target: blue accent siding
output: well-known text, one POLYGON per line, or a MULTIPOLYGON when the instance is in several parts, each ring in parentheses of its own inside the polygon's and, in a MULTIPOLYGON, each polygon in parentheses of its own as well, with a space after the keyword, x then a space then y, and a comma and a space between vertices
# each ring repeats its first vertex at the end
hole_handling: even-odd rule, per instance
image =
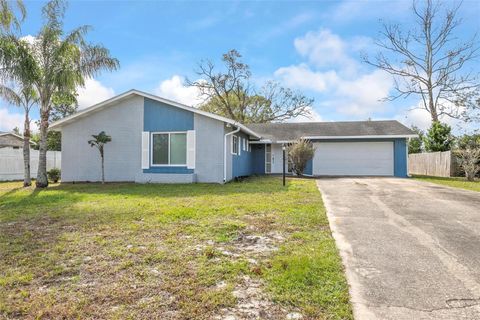
POLYGON ((252 152, 243 150, 243 142, 246 138, 248 142, 248 136, 240 132, 235 134, 238 138, 238 143, 239 151, 240 155, 232 155, 232 177, 235 178, 235 177, 248 176, 252 174, 252 158, 253 160, 252 152))
MULTIPOLYGON (((181 131, 194 130, 194 115, 192 112, 146 98, 144 100, 144 131, 153 132, 164 132, 181 131)), ((150 166, 150 169, 143 169, 143 173, 190 174, 194 173, 194 169, 189 169, 185 166, 150 166)), ((152 142, 150 138, 150 151, 152 142)))
POLYGON ((185 131, 194 129, 194 115, 192 112, 185 110, 156 101, 146 98, 144 100, 144 131, 156 132, 157 131, 185 131))
POLYGON ((312 175, 313 173, 313 158, 309 160, 308 161, 304 171, 304 174, 308 175, 312 175))
POLYGON ((143 169, 143 173, 167 173, 186 174, 190 174, 194 173, 194 169, 189 169, 185 166, 158 166, 152 167, 152 166, 148 169, 143 169))
POLYGON ((265 145, 263 144, 259 144, 257 145, 255 144, 251 146, 252 150, 252 174, 263 175, 265 174, 265 145))
POLYGON ((399 177, 407 177, 408 175, 407 160, 407 144, 406 139, 395 139, 394 142, 394 176, 399 177))

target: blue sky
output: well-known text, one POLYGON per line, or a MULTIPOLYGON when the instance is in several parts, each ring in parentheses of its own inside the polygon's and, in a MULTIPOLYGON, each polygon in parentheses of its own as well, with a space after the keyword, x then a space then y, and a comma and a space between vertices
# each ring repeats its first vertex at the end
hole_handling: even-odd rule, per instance
MULTIPOLYGON (((260 83, 268 79, 273 79, 316 99, 313 106, 314 120, 330 121, 335 120, 397 119, 408 125, 414 123, 422 127, 428 126, 428 114, 420 110, 408 111, 418 104, 418 98, 385 103, 379 102, 393 87, 392 79, 387 75, 362 63, 360 57, 362 51, 373 55, 376 49, 372 40, 378 37, 382 19, 407 25, 412 24, 409 1, 245 1, 230 2, 222 1, 209 2, 107 1, 71 1, 66 16, 66 30, 84 24, 92 25, 94 29, 88 37, 90 41, 103 43, 121 63, 121 70, 111 73, 103 73, 100 77, 87 81, 86 88, 79 90, 79 103, 82 108, 133 88, 153 93, 189 104, 197 102, 195 89, 182 86, 184 77, 196 79, 193 70, 202 57, 217 61, 223 52, 236 48, 251 67, 255 82, 260 83)), ((458 36, 464 40, 480 29, 480 1, 464 1, 460 14, 464 22, 458 36)), ((23 117, 19 109, 2 102, 0 106, 0 130, 10 130, 15 126, 21 127, 23 117)), ((41 25, 40 12, 43 2, 27 2, 28 17, 21 30, 24 35, 35 35, 41 25)), ((478 71, 478 62, 469 66, 478 71)), ((468 129, 477 129, 478 125, 469 125, 468 129)), ((33 118, 38 117, 38 112, 34 111, 33 118)))

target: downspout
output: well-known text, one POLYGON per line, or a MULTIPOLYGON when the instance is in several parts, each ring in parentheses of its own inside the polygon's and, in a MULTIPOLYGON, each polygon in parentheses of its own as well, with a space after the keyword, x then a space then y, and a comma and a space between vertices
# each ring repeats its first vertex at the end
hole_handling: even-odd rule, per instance
POLYGON ((238 125, 236 130, 235 128, 235 130, 225 134, 224 137, 224 175, 223 180, 224 184, 226 182, 227 174, 227 137, 240 131, 240 127, 238 125))

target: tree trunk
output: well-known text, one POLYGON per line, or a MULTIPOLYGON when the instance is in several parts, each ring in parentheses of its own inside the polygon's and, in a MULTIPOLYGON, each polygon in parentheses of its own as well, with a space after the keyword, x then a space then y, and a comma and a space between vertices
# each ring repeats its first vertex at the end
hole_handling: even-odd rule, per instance
POLYGON ((49 126, 48 120, 49 116, 47 111, 42 110, 41 113, 40 130, 39 153, 39 161, 37 174, 36 187, 39 188, 44 188, 48 186, 47 169, 47 162, 46 158, 47 154, 47 144, 48 124, 49 126))
POLYGON ((438 122, 439 120, 437 111, 436 107, 433 102, 433 94, 431 93, 431 89, 429 89, 429 109, 431 116, 432 122, 438 122))
POLYGON ((102 153, 101 158, 101 163, 102 179, 102 184, 106 183, 105 182, 104 173, 104 157, 102 153))
POLYGON ((29 118, 28 113, 25 114, 24 131, 23 156, 24 158, 24 181, 23 186, 26 187, 31 186, 31 181, 30 160, 30 122, 29 118))

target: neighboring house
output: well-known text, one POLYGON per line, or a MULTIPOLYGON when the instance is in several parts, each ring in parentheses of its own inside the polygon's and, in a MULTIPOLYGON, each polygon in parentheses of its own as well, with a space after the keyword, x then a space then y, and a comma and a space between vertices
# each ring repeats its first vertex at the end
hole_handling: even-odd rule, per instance
POLYGON ((92 135, 104 130, 113 139, 105 147, 105 176, 107 181, 121 181, 183 183, 200 182, 223 183, 237 177, 259 174, 282 173, 282 146, 301 137, 310 139, 316 147, 315 156, 307 167, 306 174, 315 175, 366 175, 407 177, 407 138, 416 136, 414 132, 396 121, 323 122, 311 123, 279 123, 244 125, 233 120, 136 90, 131 90, 51 124, 50 129, 62 132, 62 182, 87 181, 99 181, 101 178, 99 152, 87 144, 92 135))
MULTIPOLYGON (((12 132, 0 132, 0 148, 10 147, 11 148, 16 149, 23 148, 24 139, 23 137, 12 132)), ((31 145, 32 145, 36 144, 32 141, 30 141, 31 145)))

